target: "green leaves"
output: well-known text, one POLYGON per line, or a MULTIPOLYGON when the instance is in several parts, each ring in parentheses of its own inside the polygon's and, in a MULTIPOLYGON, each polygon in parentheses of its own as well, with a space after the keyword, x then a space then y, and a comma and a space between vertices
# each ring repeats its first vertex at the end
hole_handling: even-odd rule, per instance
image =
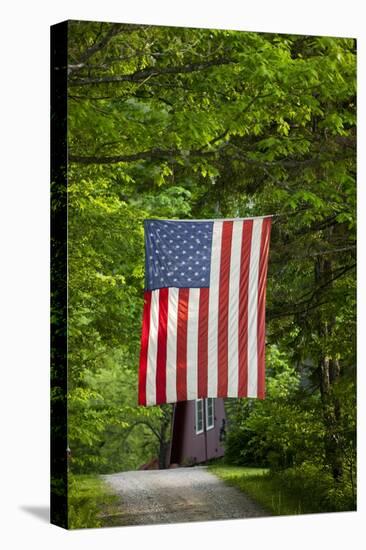
MULTIPOLYGON (((303 397, 302 386, 318 392, 314 372, 324 350, 339 358, 347 373, 354 361, 355 284, 353 268, 355 261, 355 123, 356 61, 353 39, 214 30, 122 25, 112 36, 113 25, 71 21, 69 36, 69 96, 68 141, 70 156, 68 197, 70 438, 75 457, 73 468, 96 470, 136 467, 157 453, 156 440, 146 422, 158 427, 164 415, 159 408, 137 409, 137 373, 144 278, 143 222, 144 217, 173 218, 229 217, 274 214, 267 290, 268 400, 244 407, 251 421, 241 420, 235 449, 261 461, 272 451, 274 464, 303 459, 304 446, 319 459, 316 447, 322 436, 317 398, 303 397), (316 282, 314 273, 328 260, 330 275, 316 282), (294 371, 310 360, 313 367, 302 370, 302 377, 294 371), (332 326, 326 338, 319 325, 332 326)), ((340 400, 352 400, 353 387, 349 385, 340 400)))
POLYGON ((270 466, 274 468, 290 466, 299 463, 310 455, 314 457, 321 455, 321 442, 323 435, 322 423, 317 417, 320 402, 310 397, 301 396, 300 386, 301 382, 300 377, 288 363, 286 359, 287 354, 281 351, 275 346, 270 346, 267 355, 267 395, 264 401, 253 400, 249 409, 242 415, 231 418, 231 422, 234 423, 227 442, 227 455, 237 464, 270 466))

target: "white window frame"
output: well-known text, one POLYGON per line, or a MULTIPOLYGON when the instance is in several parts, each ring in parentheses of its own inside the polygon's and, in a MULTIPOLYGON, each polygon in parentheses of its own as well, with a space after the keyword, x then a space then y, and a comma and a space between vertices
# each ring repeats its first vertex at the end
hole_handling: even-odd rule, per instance
POLYGON ((197 399, 195 402, 195 419, 196 435, 198 435, 204 432, 204 408, 203 399, 201 398, 202 399, 197 399), (201 419, 202 425, 202 429, 199 430, 198 427, 199 429, 198 422, 199 424, 198 417, 198 411, 199 403, 201 403, 201 408, 202 406, 201 412, 202 410, 202 417, 201 415, 202 421, 201 419))
POLYGON ((209 398, 205 399, 205 404, 206 410, 205 408, 206 426, 206 431, 207 431, 214 428, 215 422, 215 415, 214 402, 215 402, 214 398, 209 398), (212 404, 212 413, 211 422, 209 425, 208 405, 208 401, 210 400, 212 404))

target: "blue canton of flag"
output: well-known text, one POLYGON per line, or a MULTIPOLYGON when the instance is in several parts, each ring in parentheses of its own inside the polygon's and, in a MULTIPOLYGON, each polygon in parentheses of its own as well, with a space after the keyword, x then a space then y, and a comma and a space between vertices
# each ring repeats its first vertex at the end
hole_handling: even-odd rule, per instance
POLYGON ((213 229, 213 222, 192 222, 186 221, 182 223, 175 221, 145 220, 146 251, 145 280, 146 290, 151 290, 170 287, 183 288, 200 288, 209 287, 210 281, 211 248, 213 229))

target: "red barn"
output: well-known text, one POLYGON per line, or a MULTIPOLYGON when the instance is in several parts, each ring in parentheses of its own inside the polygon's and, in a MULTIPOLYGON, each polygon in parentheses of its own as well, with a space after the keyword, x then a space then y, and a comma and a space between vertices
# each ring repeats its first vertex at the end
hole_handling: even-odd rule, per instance
POLYGON ((201 463, 213 458, 217 458, 223 456, 224 452, 224 443, 226 419, 224 406, 224 402, 222 398, 208 398, 176 403, 174 411, 172 430, 172 435, 169 464, 186 465, 191 465, 201 463))

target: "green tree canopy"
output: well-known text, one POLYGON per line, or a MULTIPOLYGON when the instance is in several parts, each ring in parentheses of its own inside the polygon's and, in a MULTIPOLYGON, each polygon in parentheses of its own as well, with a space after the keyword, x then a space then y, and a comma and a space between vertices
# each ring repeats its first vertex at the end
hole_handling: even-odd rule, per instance
MULTIPOLYGON (((136 467, 143 460, 142 441, 148 441, 145 458, 152 452, 155 430, 160 428, 163 411, 136 408, 136 388, 142 301, 144 255, 142 220, 148 216, 172 218, 229 217, 274 214, 267 293, 267 345, 275 345, 306 383, 307 392, 314 391, 318 397, 322 420, 320 453, 336 478, 342 475, 345 439, 344 414, 352 427, 354 416, 346 405, 354 397, 355 337, 355 163, 356 55, 354 39, 71 21, 69 25, 68 130, 69 166, 69 305, 70 433, 75 469, 136 467), (119 444, 137 422, 148 421, 138 442, 137 434, 125 454, 116 451, 119 444)), ((297 393, 297 401, 288 414, 302 414, 302 393, 297 393)))

